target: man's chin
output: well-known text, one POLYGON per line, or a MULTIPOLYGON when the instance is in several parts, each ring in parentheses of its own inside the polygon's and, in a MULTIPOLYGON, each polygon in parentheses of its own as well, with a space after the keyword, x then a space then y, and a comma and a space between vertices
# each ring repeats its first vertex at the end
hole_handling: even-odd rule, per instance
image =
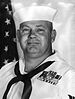
POLYGON ((39 51, 36 49, 30 49, 32 50, 27 50, 26 55, 30 57, 37 57, 39 55, 39 51))
POLYGON ((27 48, 27 52, 29 53, 33 53, 34 54, 38 52, 39 51, 38 47, 39 48, 38 46, 30 46, 28 47, 27 48))
POLYGON ((30 50, 28 50, 27 53, 30 54, 37 54, 38 52, 38 50, 34 49, 30 50))

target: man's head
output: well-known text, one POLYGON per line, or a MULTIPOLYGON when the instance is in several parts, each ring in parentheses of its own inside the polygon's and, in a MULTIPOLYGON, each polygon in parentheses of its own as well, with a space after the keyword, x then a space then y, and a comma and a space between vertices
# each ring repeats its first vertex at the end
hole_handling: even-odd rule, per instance
POLYGON ((56 32, 57 31, 53 30, 53 27, 51 22, 42 20, 38 20, 34 21, 27 21, 20 24, 20 27, 18 33, 17 31, 17 36, 22 50, 23 50, 24 55, 29 56, 27 57, 35 58, 40 57, 46 54, 52 54, 52 42, 55 40, 56 32))
POLYGON ((53 29, 52 23, 55 15, 56 14, 56 10, 47 5, 48 6, 40 5, 33 5, 33 4, 29 6, 25 6, 23 2, 21 2, 15 3, 17 2, 13 3, 13 6, 15 10, 14 12, 14 16, 13 14, 15 21, 16 29, 18 29, 19 30, 17 34, 18 39, 22 50, 23 50, 24 56, 27 55, 25 56, 36 58, 34 57, 39 57, 43 55, 51 54, 52 52, 52 43, 55 39, 55 35, 56 35, 54 30, 53 29))

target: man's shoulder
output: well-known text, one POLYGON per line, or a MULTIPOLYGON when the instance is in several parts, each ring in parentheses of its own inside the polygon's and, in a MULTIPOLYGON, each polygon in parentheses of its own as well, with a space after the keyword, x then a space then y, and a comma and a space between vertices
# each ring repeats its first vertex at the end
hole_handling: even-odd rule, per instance
POLYGON ((68 71, 65 73, 64 77, 68 79, 66 80, 69 81, 69 84, 73 82, 74 84, 75 85, 74 81, 75 83, 75 68, 74 70, 71 66, 68 71))
POLYGON ((12 72, 13 71, 15 66, 18 61, 14 61, 16 62, 11 62, 3 66, 0 70, 0 77, 3 76, 3 75, 9 73, 7 72, 12 72))
POLYGON ((5 65, 0 69, 0 99, 3 99, 1 97, 2 97, 8 84, 11 79, 15 77, 14 69, 17 62, 18 61, 14 62, 11 62, 5 65))
POLYGON ((65 73, 61 80, 60 81, 59 86, 60 84, 60 87, 64 90, 66 90, 67 94, 73 96, 75 96, 75 69, 71 68, 69 68, 65 73))

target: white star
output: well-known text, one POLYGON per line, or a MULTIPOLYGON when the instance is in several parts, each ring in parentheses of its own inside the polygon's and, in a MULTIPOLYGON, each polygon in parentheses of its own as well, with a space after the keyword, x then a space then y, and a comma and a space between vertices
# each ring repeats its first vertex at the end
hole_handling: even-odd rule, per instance
POLYGON ((8 62, 9 61, 5 59, 5 61, 3 63, 6 65, 8 62))
POLYGON ((7 52, 8 50, 8 45, 7 47, 6 45, 4 50, 7 52))
POLYGON ((13 62, 16 62, 16 59, 15 56, 13 62))
POLYGON ((9 32, 4 32, 6 33, 5 36, 5 37, 9 36, 9 32))
POLYGON ((10 24, 10 20, 8 19, 7 18, 5 22, 7 25, 10 24))
POLYGON ((12 11, 9 11, 9 15, 12 15, 12 11))
POLYGON ((13 38, 13 41, 16 42, 16 38, 13 38))
POLYGON ((8 10, 6 11, 9 11, 9 9, 8 5, 4 8, 8 10))

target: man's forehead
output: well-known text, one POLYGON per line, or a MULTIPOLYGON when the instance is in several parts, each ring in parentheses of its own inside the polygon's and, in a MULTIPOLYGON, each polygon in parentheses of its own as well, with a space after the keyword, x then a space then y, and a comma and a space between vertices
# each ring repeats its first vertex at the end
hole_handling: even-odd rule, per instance
POLYGON ((31 21, 27 21, 20 24, 20 28, 23 27, 35 26, 38 27, 47 27, 49 25, 50 27, 52 23, 48 21, 40 20, 33 20, 31 21))

